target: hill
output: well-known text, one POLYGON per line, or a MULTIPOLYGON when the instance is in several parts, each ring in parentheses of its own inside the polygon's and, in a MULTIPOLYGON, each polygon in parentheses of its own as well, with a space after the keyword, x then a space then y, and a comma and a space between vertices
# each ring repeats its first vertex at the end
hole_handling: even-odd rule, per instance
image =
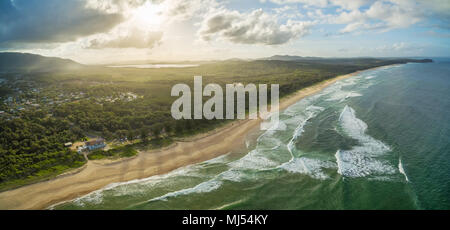
POLYGON ((305 57, 299 56, 281 55, 274 55, 274 56, 258 59, 260 60, 264 60, 281 61, 295 61, 316 60, 320 60, 324 58, 316 57, 305 57))
POLYGON ((332 58, 310 57, 295 56, 285 55, 275 55, 273 56, 259 59, 257 60, 274 61, 283 61, 300 62, 311 63, 334 64, 348 65, 357 64, 363 64, 379 62, 387 62, 391 61, 395 62, 404 63, 412 62, 421 63, 433 62, 432 59, 408 58, 376 58, 366 57, 344 58, 332 58))
POLYGON ((0 54, 0 72, 57 72, 71 70, 75 70, 80 69, 85 66, 83 65, 71 60, 53 57, 46 57, 44 56, 26 53, 5 52, 0 54))

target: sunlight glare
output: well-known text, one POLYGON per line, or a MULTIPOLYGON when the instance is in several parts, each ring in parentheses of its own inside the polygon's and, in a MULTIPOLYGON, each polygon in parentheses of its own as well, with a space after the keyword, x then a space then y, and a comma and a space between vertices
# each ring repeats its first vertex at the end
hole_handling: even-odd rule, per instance
POLYGON ((162 24, 163 20, 162 10, 162 6, 148 2, 142 6, 133 11, 133 22, 134 22, 140 27, 146 27, 144 28, 153 27, 158 27, 162 24))

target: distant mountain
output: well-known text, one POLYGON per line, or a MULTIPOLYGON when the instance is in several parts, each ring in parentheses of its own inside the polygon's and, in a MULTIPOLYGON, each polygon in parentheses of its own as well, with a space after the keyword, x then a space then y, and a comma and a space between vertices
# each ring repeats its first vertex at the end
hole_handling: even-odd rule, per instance
POLYGON ((58 58, 52 57, 46 57, 44 56, 26 53, 5 52, 0 54, 0 72, 51 72, 68 71, 81 69, 85 66, 74 61, 67 59, 58 58))
POLYGON ((222 61, 229 62, 246 62, 251 61, 254 59, 250 59, 236 58, 229 58, 231 59, 226 59, 222 61))
POLYGON ((274 56, 258 59, 261 60, 269 60, 286 61, 297 61, 314 60, 320 60, 323 58, 315 57, 305 57, 299 56, 281 55, 274 55, 274 56))
POLYGON ((395 61, 399 61, 403 63, 413 62, 420 63, 424 63, 433 62, 432 59, 408 58, 381 58, 363 57, 341 58, 332 58, 310 57, 295 56, 285 55, 275 55, 270 57, 258 59, 256 60, 269 61, 287 61, 300 62, 332 64, 359 64, 369 62, 395 61))

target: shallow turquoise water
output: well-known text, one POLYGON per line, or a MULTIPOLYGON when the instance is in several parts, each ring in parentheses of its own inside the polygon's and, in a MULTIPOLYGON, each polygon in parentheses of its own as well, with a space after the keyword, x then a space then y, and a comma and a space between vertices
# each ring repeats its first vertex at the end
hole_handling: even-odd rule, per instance
POLYGON ((430 64, 409 64, 366 71, 355 77, 338 82, 318 94, 300 101, 281 113, 280 130, 255 133, 248 137, 246 151, 233 153, 199 164, 179 169, 168 174, 125 183, 113 184, 87 195, 54 207, 58 209, 450 209, 450 105, 450 60, 440 59, 430 64))

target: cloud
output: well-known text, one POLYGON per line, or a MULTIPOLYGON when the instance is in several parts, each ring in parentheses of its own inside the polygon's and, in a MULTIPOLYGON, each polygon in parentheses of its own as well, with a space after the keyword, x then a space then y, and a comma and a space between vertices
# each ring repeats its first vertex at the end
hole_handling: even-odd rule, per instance
POLYGON ((5 45, 17 43, 40 43, 63 42, 72 41, 80 37, 86 36, 102 32, 106 32, 124 20, 123 15, 116 13, 107 13, 94 9, 85 7, 86 2, 79 0, 2 0, 0 4, 0 44, 5 45))
POLYGON ((87 6, 105 12, 111 13, 120 12, 128 19, 109 32, 98 34, 86 39, 82 48, 92 49, 115 48, 119 49, 126 48, 139 48, 150 49, 163 44, 164 27, 168 27, 171 23, 182 21, 189 20, 195 17, 205 15, 209 9, 218 6, 214 0, 193 0, 189 1, 181 0, 139 0, 135 1, 129 0, 87 0, 87 6), (159 21, 153 24, 151 23, 159 21))
POLYGON ((302 4, 304 8, 308 8, 307 16, 315 20, 321 20, 321 23, 328 24, 344 24, 346 25, 339 33, 350 33, 371 30, 377 30, 384 32, 394 29, 401 28, 406 28, 428 19, 440 21, 439 27, 446 29, 450 21, 450 1, 446 0, 351 0, 291 0, 268 0, 277 4, 302 4), (335 13, 329 13, 325 15, 317 11, 317 8, 326 8, 331 9, 335 13), (308 9, 315 6, 316 10, 308 9))
POLYGON ((119 13, 123 14, 129 10, 141 6, 147 2, 155 2, 159 3, 161 1, 157 0, 85 0, 86 2, 85 7, 88 8, 102 11, 108 13, 119 13))
POLYGON ((134 29, 129 30, 124 33, 116 35, 104 35, 98 38, 95 38, 89 41, 89 44, 85 48, 95 49, 112 48, 152 48, 160 43, 162 39, 163 32, 159 31, 147 31, 141 30, 137 28, 132 28, 134 29))
POLYGON ((377 1, 372 4, 365 10, 356 9, 349 11, 343 11, 337 15, 328 15, 328 23, 333 24, 347 24, 339 33, 349 33, 373 30, 377 30, 381 32, 385 32, 393 29, 406 28, 418 23, 425 19, 423 12, 414 2, 398 0, 398 2, 392 1, 377 1))
POLYGON ((398 42, 391 45, 384 45, 376 47, 375 49, 377 52, 395 54, 402 54, 402 55, 414 53, 421 52, 423 51, 423 47, 419 45, 402 42, 398 42))
POLYGON ((423 15, 420 11, 415 4, 399 3, 395 4, 391 3, 386 3, 379 1, 371 5, 371 6, 365 13, 369 18, 377 20, 381 20, 385 22, 388 27, 393 28, 404 28, 415 24, 423 19, 423 15))
POLYGON ((295 38, 304 36, 308 33, 310 28, 314 24, 311 22, 304 22, 289 20, 284 24, 279 24, 276 16, 266 13, 260 9, 252 11, 248 13, 241 13, 237 11, 232 11, 225 9, 221 9, 211 13, 202 21, 199 33, 200 36, 203 40, 208 41, 217 37, 218 39, 222 38, 234 43, 245 44, 254 44, 277 45, 286 43, 295 38))
MULTIPOLYGON (((430 31, 417 34, 431 38, 447 38, 450 27, 450 0, 259 0, 270 4, 251 3, 240 5, 232 1, 206 0, 22 0, 0 0, 0 50, 7 50, 29 52, 41 51, 80 56, 85 53, 93 56, 99 54, 106 56, 106 53, 129 55, 139 52, 146 55, 152 48, 152 56, 160 52, 160 56, 175 56, 191 52, 207 54, 199 49, 210 50, 219 47, 228 47, 230 54, 250 55, 269 53, 268 49, 259 51, 257 46, 243 46, 257 44, 271 46, 286 44, 310 33, 323 34, 301 44, 289 44, 296 46, 318 41, 324 36, 327 42, 333 42, 335 34, 342 38, 355 39, 350 35, 371 32, 380 33, 400 28, 417 27, 420 31, 430 31), (238 51, 233 48, 244 48, 238 51), (125 52, 120 50, 131 48, 125 52), (196 42, 200 40, 209 42, 196 42)), ((385 51, 407 52, 400 43, 383 47, 371 46, 369 50, 374 53, 385 51)), ((343 50, 337 45, 332 48, 335 52, 350 54, 355 53, 343 50)), ((411 42, 416 38, 410 37, 404 42, 411 42)), ((301 47, 312 50, 320 50, 313 47, 301 47)), ((408 43, 405 47, 413 48, 408 43)), ((392 36, 386 39, 392 41, 392 36)), ((287 46, 279 48, 291 48, 287 46)))
POLYGON ((188 0, 190 1, 182 0, 163 0, 162 3, 166 8, 165 13, 168 18, 173 21, 180 20, 187 20, 197 16, 201 16, 207 13, 211 9, 218 8, 221 4, 213 0, 188 0))
MULTIPOLYGON (((307 6, 324 7, 325 7, 329 4, 328 1, 329 0, 267 0, 273 3, 281 5, 286 4, 292 4, 299 3, 303 4, 307 6)), ((262 2, 266 2, 266 0, 259 0, 262 2)))
POLYGON ((419 7, 421 8, 423 13, 426 17, 435 19, 440 22, 436 25, 443 29, 449 30, 450 28, 450 1, 446 0, 421 0, 420 3, 419 7))
MULTIPOLYGON (((268 0, 271 2, 278 4, 291 4, 300 3, 306 6, 319 7, 321 8, 330 7, 336 6, 345 9, 358 9, 363 6, 367 4, 369 2, 371 2, 371 0, 268 0)), ((261 1, 265 3, 265 0, 261 1)))

